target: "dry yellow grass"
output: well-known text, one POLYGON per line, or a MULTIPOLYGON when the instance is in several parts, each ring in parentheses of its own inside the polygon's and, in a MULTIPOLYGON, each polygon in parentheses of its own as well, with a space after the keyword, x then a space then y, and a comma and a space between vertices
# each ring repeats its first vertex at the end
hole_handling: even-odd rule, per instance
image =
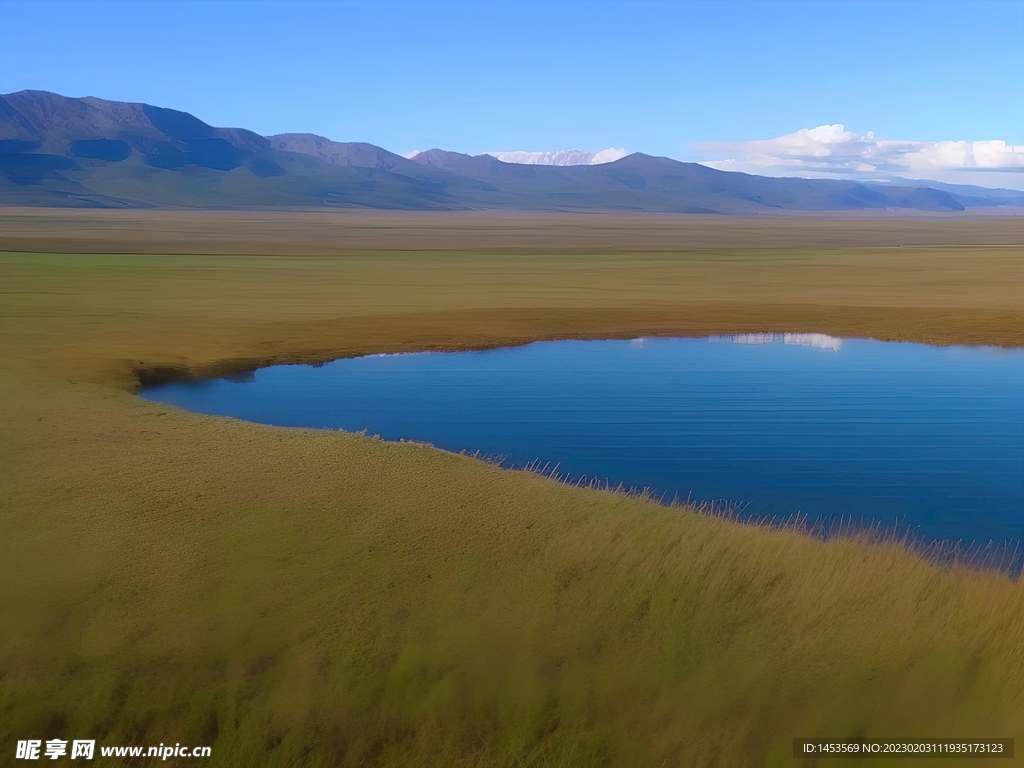
MULTIPOLYGON (((793 736, 1011 736, 1024 738, 1024 586, 997 575, 941 571, 892 547, 870 547, 754 528, 498 469, 468 458, 341 433, 278 429, 185 413, 133 397, 138 371, 207 371, 271 361, 311 360, 378 350, 480 346, 555 337, 792 330, 949 342, 1024 344, 1024 231, 1017 221, 955 222, 917 231, 946 241, 896 248, 869 241, 920 222, 844 221, 835 225, 845 247, 826 248, 829 222, 759 222, 736 244, 736 222, 711 223, 697 219, 702 245, 590 249, 589 217, 536 217, 512 229, 580 228, 551 247, 500 247, 506 235, 448 218, 439 242, 328 247, 337 232, 360 221, 354 215, 268 214, 259 218, 280 250, 290 228, 311 255, 87 255, 16 252, 0 253, 0 501, 3 550, 0 577, 2 753, 8 760, 16 738, 98 738, 105 743, 214 743, 212 765, 790 765, 793 736), (805 238, 801 248, 776 248, 785 237, 805 238)), ((229 217, 149 213, 132 235, 122 217, 100 243, 162 242, 153 232, 207 228, 182 251, 251 249, 252 229, 229 217)), ((650 236, 648 218, 601 219, 625 243, 650 236)), ((60 215, 19 212, 75 231, 107 220, 107 212, 60 225, 60 215)), ((692 220, 652 217, 684 240, 692 220)), ((373 215, 404 236, 415 217, 373 215)), ((6 248, 19 224, 3 214, 0 230, 6 248)), ((47 232, 18 247, 47 248, 47 232)))
POLYGON ((321 211, 299 212, 88 210, 0 208, 0 229, 4 234, 4 250, 88 253, 128 253, 276 255, 336 255, 372 251, 469 251, 473 253, 585 253, 685 252, 698 250, 887 248, 923 246, 1020 246, 1024 208, 1015 216, 945 216, 921 213, 918 217, 852 214, 798 219, 791 216, 745 218, 613 213, 540 214, 517 212, 451 212, 321 211))

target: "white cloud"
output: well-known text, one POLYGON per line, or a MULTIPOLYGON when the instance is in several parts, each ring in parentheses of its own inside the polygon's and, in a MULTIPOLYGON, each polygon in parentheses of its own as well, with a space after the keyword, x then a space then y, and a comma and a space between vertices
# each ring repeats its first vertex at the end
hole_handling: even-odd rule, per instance
POLYGON ((544 152, 524 151, 489 152, 485 153, 507 163, 545 165, 569 166, 576 165, 595 165, 613 162, 627 155, 626 149, 608 148, 597 152, 574 149, 544 152))
POLYGON ((1024 178, 998 177, 1007 172, 1024 172, 1024 145, 1014 146, 1000 140, 976 141, 926 141, 877 139, 873 132, 859 134, 848 130, 841 123, 806 129, 772 139, 733 143, 707 142, 694 146, 696 152, 717 157, 703 163, 714 168, 773 175, 886 178, 891 177, 924 178, 963 183, 983 183, 988 180, 990 185, 1020 186, 1024 178))
POLYGON ((412 150, 401 155, 407 159, 412 159, 422 152, 419 150, 412 150))
POLYGON ((608 148, 595 153, 590 162, 591 165, 597 165, 616 161, 623 158, 628 154, 625 149, 613 148, 608 148))

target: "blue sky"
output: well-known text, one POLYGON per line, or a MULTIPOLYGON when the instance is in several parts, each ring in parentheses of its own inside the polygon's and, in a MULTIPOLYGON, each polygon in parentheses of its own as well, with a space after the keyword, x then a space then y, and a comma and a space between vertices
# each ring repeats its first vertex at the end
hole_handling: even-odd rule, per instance
MULTIPOLYGON (((437 146, 464 152, 621 148, 684 159, 708 159, 772 173, 858 173, 851 161, 877 151, 875 140, 902 140, 929 152, 937 142, 999 140, 1024 152, 1024 0, 953 2, 591 2, 234 2, 230 0, 119 2, 0 0, 0 93, 34 87, 70 95, 145 102, 189 111, 214 125, 248 127, 261 133, 312 132, 343 141, 368 141, 398 152, 437 146), (849 155, 846 170, 802 163, 838 146, 849 155), (839 124, 845 127, 808 136, 799 130, 839 124), (795 133, 795 145, 762 142, 795 133)), ((985 173, 1006 186, 1024 173, 985 173)), ((928 169, 927 158, 918 151, 910 167, 928 169)), ((1021 159, 1009 152, 1011 169, 1021 159)))

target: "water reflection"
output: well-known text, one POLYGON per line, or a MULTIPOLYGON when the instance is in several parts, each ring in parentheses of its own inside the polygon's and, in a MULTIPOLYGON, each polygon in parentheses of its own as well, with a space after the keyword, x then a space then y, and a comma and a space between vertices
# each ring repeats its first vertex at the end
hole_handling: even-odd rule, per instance
POLYGON ((781 343, 788 345, 806 346, 835 351, 839 351, 843 343, 842 339, 819 333, 749 333, 724 336, 712 336, 710 340, 718 342, 729 342, 737 344, 764 344, 781 343))
POLYGON ((239 372, 228 375, 224 377, 224 380, 237 384, 255 383, 255 371, 246 371, 244 372, 239 372))

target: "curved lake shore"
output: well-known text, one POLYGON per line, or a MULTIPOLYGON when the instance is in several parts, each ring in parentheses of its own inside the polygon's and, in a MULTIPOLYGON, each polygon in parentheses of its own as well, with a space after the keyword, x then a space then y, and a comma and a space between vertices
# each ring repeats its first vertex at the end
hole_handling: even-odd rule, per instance
POLYGON ((141 392, 145 398, 199 412, 282 426, 368 431, 388 439, 425 441, 444 449, 500 457, 504 466, 547 466, 572 483, 589 478, 607 487, 647 489, 653 496, 735 508, 742 519, 805 519, 810 526, 828 528, 837 522, 919 538, 978 544, 1024 540, 1024 351, 963 347, 945 348, 833 338, 824 334, 746 334, 706 339, 636 339, 629 341, 553 342, 482 352, 376 355, 315 366, 278 366, 222 379, 151 387, 141 392))

